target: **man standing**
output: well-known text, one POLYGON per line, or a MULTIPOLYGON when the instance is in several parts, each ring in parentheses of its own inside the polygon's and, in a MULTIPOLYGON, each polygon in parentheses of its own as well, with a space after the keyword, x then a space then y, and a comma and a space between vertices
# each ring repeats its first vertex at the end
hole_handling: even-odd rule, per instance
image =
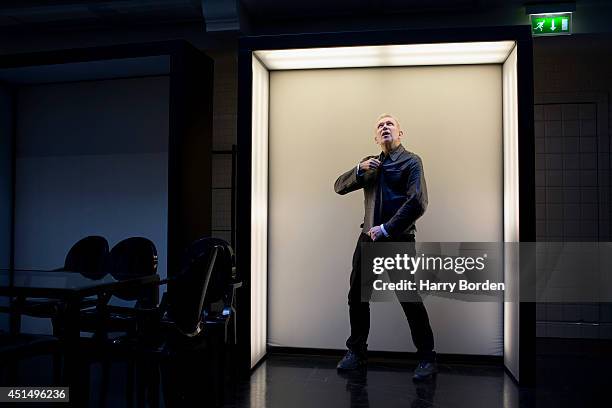
MULTIPOLYGON (((337 178, 334 186, 336 193, 342 195, 363 188, 365 197, 365 214, 362 228, 353 257, 348 298, 351 333, 346 343, 348 351, 336 367, 340 370, 352 370, 366 365, 367 341, 370 325, 370 303, 361 299, 361 243, 366 242, 415 242, 415 221, 424 214, 427 204, 427 193, 421 160, 416 154, 406 151, 401 144, 402 132, 398 120, 389 114, 381 114, 376 122, 374 140, 382 149, 380 156, 368 156, 356 166, 337 178)), ((400 303, 409 324, 413 341, 417 349, 417 355, 420 361, 414 373, 414 380, 426 379, 437 372, 435 357, 433 335, 426 310, 417 292, 415 301, 400 303)))

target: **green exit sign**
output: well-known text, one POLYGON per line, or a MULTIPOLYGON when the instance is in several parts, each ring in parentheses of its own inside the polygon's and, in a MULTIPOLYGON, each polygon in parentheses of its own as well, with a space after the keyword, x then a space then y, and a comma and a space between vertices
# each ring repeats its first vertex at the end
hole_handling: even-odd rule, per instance
POLYGON ((532 35, 536 36, 562 35, 571 34, 571 22, 572 13, 558 13, 554 14, 531 14, 532 35))

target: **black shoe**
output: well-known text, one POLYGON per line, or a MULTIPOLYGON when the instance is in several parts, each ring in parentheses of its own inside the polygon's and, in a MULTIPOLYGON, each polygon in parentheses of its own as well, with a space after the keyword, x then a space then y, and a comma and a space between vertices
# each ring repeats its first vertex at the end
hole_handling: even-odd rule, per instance
POLYGON ((434 376, 438 371, 437 365, 435 361, 421 361, 415 369, 414 371, 413 380, 416 381, 420 381, 428 379, 434 376))
POLYGON ((337 365, 337 370, 354 370, 366 366, 367 360, 365 356, 361 356, 349 350, 337 365))

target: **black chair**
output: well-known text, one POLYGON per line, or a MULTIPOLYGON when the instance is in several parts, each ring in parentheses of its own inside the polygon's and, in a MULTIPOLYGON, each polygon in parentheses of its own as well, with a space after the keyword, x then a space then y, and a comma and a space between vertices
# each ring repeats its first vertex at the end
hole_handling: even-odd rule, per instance
MULTIPOLYGON (((146 238, 140 237, 131 237, 123 240, 115 245, 111 251, 110 256, 110 272, 113 277, 118 280, 123 280, 137 277, 153 275, 157 275, 158 260, 157 251, 153 242, 146 238)), ((121 299, 131 301, 136 301, 136 307, 152 307, 157 305, 158 301, 158 290, 157 286, 151 286, 144 289, 130 289, 114 294, 121 299)), ((115 310, 129 310, 125 308, 115 308, 115 310)))
MULTIPOLYGON (((214 391, 210 397, 218 406, 222 403, 226 377, 226 368, 231 367, 227 330, 230 321, 235 321, 236 310, 235 299, 235 290, 241 285, 236 276, 234 253, 230 245, 224 240, 206 237, 193 242, 186 250, 183 258, 181 271, 169 282, 166 298, 162 300, 162 314, 164 306, 167 312, 161 321, 162 327, 169 325, 160 363, 162 382, 167 405, 185 406, 198 403, 201 388, 208 384, 214 391), (203 378, 191 375, 198 368, 203 378)), ((236 337, 234 328, 233 337, 235 342, 236 337)))
MULTIPOLYGON (((219 322, 212 322, 206 316, 213 316, 214 312, 205 313, 205 308, 213 308, 214 304, 229 299, 228 290, 233 290, 233 253, 230 246, 224 241, 211 238, 206 238, 195 241, 187 248, 181 260, 181 267, 168 282, 168 288, 158 307, 149 307, 142 303, 135 308, 136 330, 113 340, 106 355, 128 360, 128 383, 126 389, 129 406, 132 402, 133 394, 132 390, 134 378, 137 383, 136 389, 140 403, 147 396, 151 405, 156 407, 159 393, 160 368, 168 406, 185 406, 194 398, 201 398, 203 383, 211 384, 217 391, 222 389, 225 340, 217 335, 219 322), (194 369, 199 371, 200 376, 193 376, 194 369), (205 365, 197 362, 206 361, 205 365), (201 376, 207 377, 205 382, 201 376)), ((221 307, 222 323, 226 323, 227 315, 221 307)), ((102 390, 106 389, 107 385, 103 375, 102 390)), ((214 395, 215 400, 221 400, 220 395, 214 395)))
POLYGON ((100 279, 106 275, 108 268, 109 245, 106 239, 100 236, 87 236, 73 245, 66 256, 63 268, 58 270, 78 272, 87 277, 94 279, 100 279))
MULTIPOLYGON (((143 307, 136 307, 139 331, 118 338, 113 341, 110 353, 128 359, 128 383, 127 392, 128 406, 132 401, 132 381, 136 377, 139 402, 147 395, 151 405, 156 407, 159 390, 160 367, 165 374, 170 370, 172 375, 164 376, 166 385, 164 395, 169 397, 172 402, 167 406, 181 406, 182 392, 175 392, 179 388, 184 391, 189 390, 190 383, 193 391, 198 393, 202 386, 194 383, 193 371, 182 374, 176 371, 176 362, 187 363, 195 361, 194 357, 210 349, 210 340, 205 322, 202 317, 206 298, 215 266, 222 248, 210 242, 199 242, 190 246, 182 259, 182 267, 168 283, 168 290, 164 295, 159 306, 151 308, 143 307)), ((190 368, 202 369, 196 365, 190 368)))
POLYGON ((182 267, 178 274, 168 284, 168 290, 164 295, 167 299, 162 302, 160 310, 163 325, 175 329, 184 336, 188 338, 193 337, 199 334, 205 322, 202 318, 206 302, 210 303, 210 292, 217 289, 214 274, 215 269, 222 258, 218 255, 224 249, 219 245, 207 240, 197 240, 186 250, 182 260, 182 267))
MULTIPOLYGON (((114 293, 117 298, 127 301, 136 301, 135 307, 117 306, 108 304, 111 296, 99 297, 96 306, 82 311, 80 318, 80 330, 86 332, 92 332, 101 337, 106 338, 109 332, 127 332, 134 333, 136 329, 136 308, 150 308, 156 306, 159 298, 157 285, 153 285, 143 288, 129 289, 114 293)), ((132 237, 123 240, 116 244, 110 252, 108 263, 108 270, 115 279, 122 280, 157 274, 158 259, 156 247, 153 242, 146 238, 140 237, 132 237)))
MULTIPOLYGON (((102 361, 100 405, 104 406, 110 375, 110 361, 117 358, 125 359, 113 345, 113 339, 108 336, 111 332, 126 336, 135 336, 139 325, 138 314, 140 309, 149 310, 156 307, 159 295, 157 285, 151 285, 144 288, 127 289, 113 294, 118 298, 127 301, 136 301, 134 307, 112 305, 108 303, 111 297, 107 295, 102 295, 98 297, 95 307, 86 308, 80 312, 79 326, 80 332, 89 332, 94 334, 92 339, 82 338, 80 344, 83 355, 88 355, 88 362, 102 361)), ((123 240, 116 244, 110 252, 108 260, 108 271, 116 280, 123 280, 157 274, 158 259, 156 247, 152 241, 143 237, 132 237, 123 240)), ((129 376, 126 389, 129 396, 133 395, 133 376, 129 376)), ((134 370, 131 362, 130 371, 134 370)), ((127 405, 132 405, 130 400, 127 405)))
MULTIPOLYGON (((55 271, 77 272, 91 279, 99 279, 105 276, 108 265, 109 246, 107 241, 104 237, 98 236, 87 236, 74 244, 66 255, 63 267, 55 269, 55 271)), ((15 313, 40 318, 48 318, 52 319, 54 336, 60 336, 63 328, 63 306, 60 301, 49 299, 15 299, 12 308, 15 313)), ((95 304, 95 299, 88 299, 83 302, 84 306, 90 306, 95 304)))
POLYGON ((221 325, 224 331, 224 341, 228 343, 228 329, 232 321, 233 323, 232 338, 235 345, 237 341, 236 331, 237 325, 237 315, 235 295, 236 289, 240 288, 242 284, 236 275, 235 260, 234 252, 230 244, 221 239, 207 237, 195 241, 186 252, 186 256, 189 256, 200 248, 212 245, 219 247, 219 253, 213 269, 205 299, 203 311, 206 324, 221 325))
POLYGON ((181 270, 168 284, 167 301, 162 301, 162 307, 166 307, 166 312, 161 321, 161 326, 166 334, 164 343, 158 355, 159 366, 166 405, 171 406, 195 406, 201 398, 203 388, 208 387, 214 392, 206 392, 208 399, 212 406, 221 406, 223 383, 225 377, 224 366, 225 344, 218 332, 219 325, 210 323, 206 316, 206 310, 225 298, 227 289, 232 277, 232 255, 231 248, 226 242, 212 238, 204 238, 193 242, 185 252, 181 270), (192 374, 196 371, 200 372, 199 377, 192 374))

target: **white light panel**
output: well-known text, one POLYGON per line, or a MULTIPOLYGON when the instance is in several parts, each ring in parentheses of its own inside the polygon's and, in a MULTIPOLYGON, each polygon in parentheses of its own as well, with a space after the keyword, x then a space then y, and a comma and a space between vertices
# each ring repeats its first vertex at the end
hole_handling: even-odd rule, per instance
POLYGON ((449 43, 374 46, 338 47, 300 49, 264 50, 253 52, 268 70, 312 69, 397 66, 447 65, 503 63, 515 45, 513 41, 449 43))
MULTIPOLYGON (((504 242, 519 242, 519 196, 518 115, 517 70, 517 52, 515 48, 502 66, 503 94, 503 154, 504 176, 504 242)), ((517 380, 520 380, 519 373, 519 345, 520 317, 519 286, 520 254, 516 247, 506 246, 504 253, 504 281, 506 285, 504 308, 504 364, 517 380)))
POLYGON ((515 48, 509 56, 502 68, 503 88, 503 137, 504 171, 504 242, 519 242, 519 182, 518 178, 519 174, 518 163, 518 106, 517 83, 517 52, 515 48))
MULTIPOLYGON (((253 61, 252 156, 251 258, 251 368, 265 355, 266 344, 267 262, 267 186, 269 87, 269 70, 276 70, 342 68, 400 66, 489 64, 503 64, 503 127, 504 161, 504 242, 515 242, 519 241, 518 180, 518 140, 517 55, 514 41, 425 44, 299 49, 255 51, 253 61)), ((517 303, 504 303, 504 363, 518 379, 518 316, 517 303)), ((511 284, 516 282, 516 257, 506 256, 505 279, 511 284)))
POLYGON ((253 58, 253 68, 252 117, 252 163, 251 186, 251 324, 251 369, 265 355, 267 335, 267 231, 268 217, 268 121, 269 99, 269 73, 257 60, 253 58))

